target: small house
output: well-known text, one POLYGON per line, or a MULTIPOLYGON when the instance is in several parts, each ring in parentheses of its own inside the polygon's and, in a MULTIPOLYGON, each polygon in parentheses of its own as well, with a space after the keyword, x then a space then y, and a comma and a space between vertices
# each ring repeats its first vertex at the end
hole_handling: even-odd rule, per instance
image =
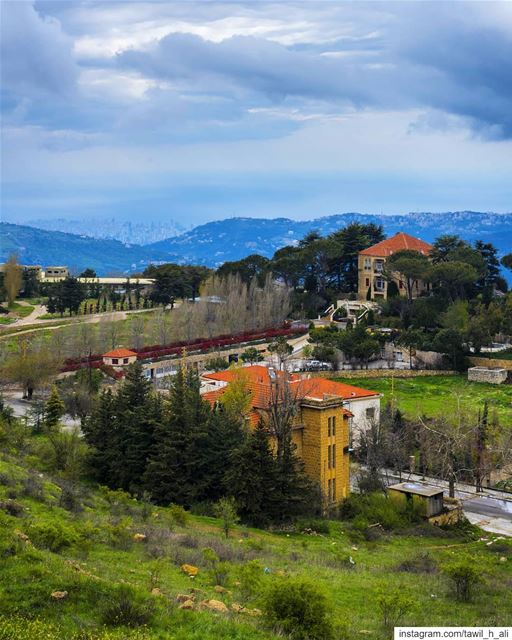
POLYGON ((111 366, 116 369, 125 367, 133 363, 137 360, 137 354, 130 350, 123 348, 118 348, 103 354, 102 358, 105 365, 111 366))
POLYGON ((443 512, 444 508, 443 490, 438 487, 423 484, 415 482, 402 482, 388 487, 388 493, 391 500, 403 504, 408 502, 420 511, 424 517, 431 518, 439 515, 443 512))

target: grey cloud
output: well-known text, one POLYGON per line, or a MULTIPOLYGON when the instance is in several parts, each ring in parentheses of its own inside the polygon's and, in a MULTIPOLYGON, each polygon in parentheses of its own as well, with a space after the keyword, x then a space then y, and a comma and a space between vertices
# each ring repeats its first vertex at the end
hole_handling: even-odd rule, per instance
POLYGON ((64 35, 57 20, 50 18, 42 18, 35 10, 31 2, 19 1, 2 3, 1 46, 2 67, 1 71, 3 90, 10 91, 17 96, 32 96, 42 91, 59 94, 67 93, 74 85, 78 72, 72 57, 72 42, 64 35))

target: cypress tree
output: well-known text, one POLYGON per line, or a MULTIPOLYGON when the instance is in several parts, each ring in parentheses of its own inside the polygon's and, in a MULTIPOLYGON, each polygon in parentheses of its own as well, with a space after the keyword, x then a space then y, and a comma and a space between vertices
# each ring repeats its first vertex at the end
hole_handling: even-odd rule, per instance
POLYGON ((56 427, 65 411, 65 406, 60 396, 56 385, 52 385, 51 393, 45 405, 45 423, 48 429, 52 429, 56 427))
POLYGON ((119 478, 114 475, 114 470, 120 467, 118 460, 121 455, 120 450, 121 440, 119 436, 119 430, 115 410, 115 401, 110 388, 101 393, 97 404, 91 415, 84 423, 83 429, 86 442, 91 446, 89 457, 89 464, 93 477, 100 483, 115 487, 119 486, 119 478))

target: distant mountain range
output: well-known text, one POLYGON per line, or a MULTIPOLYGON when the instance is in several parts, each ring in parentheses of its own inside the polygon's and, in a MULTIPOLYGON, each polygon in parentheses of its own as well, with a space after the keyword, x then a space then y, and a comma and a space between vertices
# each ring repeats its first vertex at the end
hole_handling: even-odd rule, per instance
POLYGON ((318 230, 323 236, 354 222, 382 224, 388 237, 401 230, 430 242, 441 234, 456 234, 471 242, 480 239, 494 244, 501 255, 512 251, 512 213, 500 214, 465 211, 440 213, 412 213, 404 215, 375 215, 355 213, 346 213, 302 221, 286 219, 231 218, 207 223, 174 237, 144 245, 128 245, 116 240, 100 239, 0 222, 0 260, 4 261, 11 252, 16 251, 21 262, 46 265, 53 264, 65 264, 77 271, 89 266, 101 274, 116 272, 131 272, 142 269, 151 262, 175 262, 187 264, 202 264, 213 268, 228 260, 237 260, 255 252, 270 257, 281 246, 296 243, 311 230, 318 230))

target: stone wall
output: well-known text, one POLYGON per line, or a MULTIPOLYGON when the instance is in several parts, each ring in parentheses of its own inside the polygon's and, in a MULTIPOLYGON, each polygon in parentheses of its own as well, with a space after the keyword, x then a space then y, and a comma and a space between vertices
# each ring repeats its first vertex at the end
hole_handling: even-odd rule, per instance
POLYGON ((512 360, 490 358, 471 356, 469 359, 472 365, 476 366, 494 368, 502 368, 512 372, 512 360))
POLYGON ((507 380, 508 372, 505 368, 496 368, 477 366, 468 369, 468 381, 481 382, 495 384, 502 384, 507 380))
POLYGON ((429 370, 375 369, 371 370, 351 370, 329 371, 315 372, 310 375, 331 378, 335 378, 340 377, 349 379, 353 378, 355 379, 359 378, 366 379, 386 377, 405 378, 432 376, 461 375, 457 372, 452 370, 429 370))

